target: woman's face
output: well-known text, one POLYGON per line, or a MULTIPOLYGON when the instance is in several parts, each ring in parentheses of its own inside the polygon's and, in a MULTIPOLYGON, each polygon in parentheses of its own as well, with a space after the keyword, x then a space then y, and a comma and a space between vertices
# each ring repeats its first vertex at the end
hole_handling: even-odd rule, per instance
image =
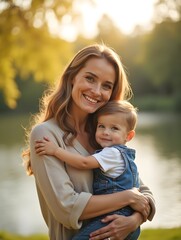
POLYGON ((91 58, 87 62, 84 67, 80 70, 73 80, 72 85, 73 83, 72 92, 72 100, 73 98, 72 108, 77 112, 83 112, 88 114, 94 112, 109 101, 112 93, 115 81, 116 76, 114 68, 106 59, 91 58))

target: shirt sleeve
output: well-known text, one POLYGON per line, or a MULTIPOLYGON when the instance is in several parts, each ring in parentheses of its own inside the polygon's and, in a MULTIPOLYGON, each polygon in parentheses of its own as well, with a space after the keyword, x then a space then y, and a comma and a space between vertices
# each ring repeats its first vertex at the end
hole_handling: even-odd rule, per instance
MULTIPOLYGON (((99 163, 101 167, 102 171, 107 172, 112 169, 115 169, 115 172, 117 167, 119 170, 120 171, 120 169, 124 170, 124 162, 121 158, 119 150, 113 147, 106 147, 102 149, 103 150, 99 152, 94 154, 93 155, 99 163)), ((120 172, 118 173, 120 174, 120 172)))
MULTIPOLYGON (((66 227, 70 229, 77 229, 81 227, 82 223, 79 218, 87 203, 92 195, 89 193, 84 192, 78 193, 74 190, 74 186, 69 177, 66 171, 64 163, 56 159, 55 157, 46 155, 42 156, 38 156, 35 152, 34 148, 35 144, 35 140, 41 139, 45 136, 58 145, 55 132, 50 128, 44 127, 46 126, 40 124, 33 129, 31 134, 30 143, 30 150, 31 162, 36 184, 39 189, 44 200, 44 204, 51 212, 55 219, 66 227)), ((62 146, 64 146, 63 139, 62 141, 62 146)), ((44 210, 46 213, 47 209, 44 210)))
POLYGON ((145 185, 141 179, 140 180, 140 192, 146 196, 149 200, 150 205, 151 209, 150 215, 148 216, 148 220, 150 221, 152 220, 154 216, 156 211, 155 202, 153 195, 149 188, 145 185))

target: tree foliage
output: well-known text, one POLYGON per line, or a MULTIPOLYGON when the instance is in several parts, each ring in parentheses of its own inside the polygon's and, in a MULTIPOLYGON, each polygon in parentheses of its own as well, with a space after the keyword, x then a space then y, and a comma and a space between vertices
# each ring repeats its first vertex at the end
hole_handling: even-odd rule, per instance
MULTIPOLYGON (((37 0, 35 1, 28 0, 24 1, 14 0, 0 0, 0 7, 0 102, 2 99, 2 93, 7 105, 11 108, 15 108, 17 103, 24 109, 24 99, 30 102, 31 96, 26 89, 31 90, 38 96, 38 91, 34 91, 34 88, 43 89, 44 83, 53 83, 57 78, 62 69, 76 51, 89 44, 96 42, 100 43, 102 42, 115 49, 120 56, 125 67, 134 92, 136 96, 155 94, 170 96, 180 96, 181 82, 180 80, 181 72, 180 64, 181 60, 181 17, 181 0, 158 0, 155 9, 156 16, 153 29, 149 32, 143 32, 140 28, 136 35, 125 36, 107 15, 103 15, 98 24, 98 34, 95 38, 89 39, 79 36, 73 44, 69 43, 50 33, 49 23, 48 19, 55 20, 61 25, 66 15, 70 15, 73 23, 76 16, 74 9, 74 5, 75 1, 80 3, 85 0, 37 0), (38 85, 31 81, 35 80, 38 85), (19 98, 21 93, 23 99, 19 98)), ((179 103, 181 107, 181 98, 179 97, 179 103)), ((86 0, 91 2, 93 0, 86 0)))
POLYGON ((36 81, 46 81, 50 83, 55 80, 63 67, 72 53, 72 51, 69 44, 61 39, 51 35, 48 28, 47 15, 49 13, 56 15, 57 20, 61 20, 62 16, 66 13, 70 11, 72 2, 65 0, 61 1, 61 5, 58 0, 46 1, 47 0, 25 1, 6 0, 1 1, 0 24, 0 51, 1 55, 0 62, 0 91, 3 93, 6 104, 11 108, 15 108, 17 99, 21 96, 15 80, 16 75, 19 75, 21 79, 26 79, 31 74, 36 81), (29 3, 30 3, 25 5, 22 3, 29 3))
POLYGON ((144 45, 143 62, 145 68, 149 77, 152 79, 154 85, 159 88, 161 92, 168 94, 173 94, 178 92, 181 87, 181 83, 180 78, 181 74, 181 70, 180 66, 181 58, 180 51, 181 53, 181 21, 176 22, 170 21, 166 21, 156 25, 153 31, 145 37, 144 45))

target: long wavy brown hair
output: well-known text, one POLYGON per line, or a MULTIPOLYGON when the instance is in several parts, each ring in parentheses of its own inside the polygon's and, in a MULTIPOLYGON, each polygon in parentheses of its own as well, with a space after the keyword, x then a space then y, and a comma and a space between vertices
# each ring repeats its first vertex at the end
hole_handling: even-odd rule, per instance
MULTIPOLYGON (((44 93, 40 103, 40 110, 38 114, 34 115, 31 124, 30 128, 26 129, 26 139, 27 149, 23 151, 22 156, 26 171, 29 176, 33 174, 31 166, 31 159, 29 145, 29 138, 32 128, 36 125, 49 119, 54 118, 57 122, 60 127, 64 132, 64 136, 63 137, 66 145, 72 145, 75 138, 76 138, 77 134, 76 130, 69 123, 68 119, 72 116, 69 110, 72 100, 71 96, 72 92, 72 81, 80 70, 84 67, 86 63, 90 58, 94 58, 105 59, 113 66, 115 70, 116 76, 115 82, 110 100, 118 100, 129 99, 132 95, 132 93, 123 64, 121 62, 119 55, 112 49, 103 44, 95 44, 84 48, 77 53, 72 60, 65 69, 60 79, 54 89, 50 88, 44 93)), ((87 132, 90 133, 89 129, 92 122, 92 113, 88 118, 86 129, 87 132)))

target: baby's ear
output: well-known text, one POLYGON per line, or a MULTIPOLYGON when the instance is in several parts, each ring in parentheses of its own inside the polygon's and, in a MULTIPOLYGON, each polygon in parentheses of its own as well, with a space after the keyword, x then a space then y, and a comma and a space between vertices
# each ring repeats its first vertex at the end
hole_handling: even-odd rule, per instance
POLYGON ((128 133, 126 140, 127 142, 131 140, 135 135, 135 132, 136 131, 132 130, 129 132, 128 133))

